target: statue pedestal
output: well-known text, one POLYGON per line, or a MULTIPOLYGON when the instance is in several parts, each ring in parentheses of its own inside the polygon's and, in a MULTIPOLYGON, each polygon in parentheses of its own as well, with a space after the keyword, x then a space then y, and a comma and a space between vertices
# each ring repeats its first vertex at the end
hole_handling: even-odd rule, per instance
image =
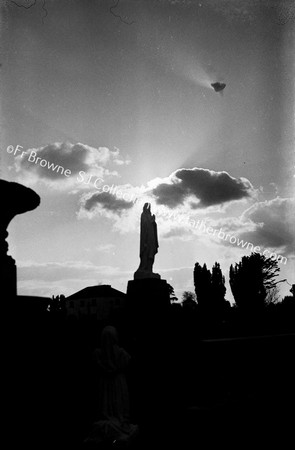
POLYGON ((154 326, 161 326, 165 320, 169 311, 170 303, 170 298, 168 285, 167 281, 157 278, 143 278, 128 281, 127 292, 127 303, 129 312, 136 334, 146 332, 148 327, 150 333, 152 331, 154 326))
POLYGON ((160 417, 170 401, 175 399, 175 386, 170 392, 170 387, 167 382, 171 377, 171 371, 172 363, 170 364, 169 356, 171 352, 170 347, 171 343, 169 331, 170 299, 168 285, 166 280, 155 278, 147 278, 145 279, 136 279, 128 281, 127 292, 127 300, 129 321, 128 322, 128 332, 130 340, 135 348, 136 358, 136 374, 138 381, 138 388, 136 392, 139 404, 145 405, 140 410, 141 417, 143 418, 144 422, 153 426, 155 414, 159 411, 160 417), (155 404, 157 407, 155 412, 155 404))
POLYGON ((134 274, 134 280, 147 279, 152 279, 150 278, 157 279, 161 279, 161 277, 159 274, 147 271, 143 271, 137 270, 134 274))

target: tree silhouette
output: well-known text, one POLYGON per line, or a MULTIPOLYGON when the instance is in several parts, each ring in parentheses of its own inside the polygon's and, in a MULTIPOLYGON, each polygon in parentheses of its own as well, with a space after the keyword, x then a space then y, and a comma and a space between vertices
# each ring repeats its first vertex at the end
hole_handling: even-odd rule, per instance
POLYGON ((198 262, 195 264, 193 276, 194 280, 195 291, 197 298, 198 305, 202 308, 206 307, 208 298, 211 294, 211 275, 210 270, 208 270, 205 263, 202 268, 198 262))
POLYGON ((172 303, 178 300, 178 299, 175 294, 174 288, 168 283, 168 287, 170 302, 172 303))
POLYGON ((280 301, 279 296, 279 291, 276 285, 275 287, 274 287, 268 291, 266 296, 265 303, 268 305, 272 305, 276 304, 280 301))
POLYGON ((197 302, 196 301, 196 297, 194 293, 190 291, 184 291, 182 295, 182 302, 189 301, 197 302))
POLYGON ((65 297, 62 293, 61 295, 53 296, 55 295, 52 296, 49 307, 49 311, 54 314, 60 314, 65 313, 66 306, 65 303, 65 297))
POLYGON ((197 306, 196 297, 194 293, 190 291, 184 291, 182 295, 182 304, 185 309, 194 310, 196 310, 197 306))
POLYGON ((274 288, 276 284, 274 280, 279 273, 278 262, 257 253, 251 253, 251 256, 243 256, 240 262, 230 266, 230 270, 229 272, 231 289, 237 306, 241 309, 250 310, 262 308, 265 306, 267 294, 270 290, 274 288))
POLYGON ((220 268, 220 264, 216 262, 215 263, 212 269, 212 275, 205 263, 202 268, 199 263, 195 263, 194 274, 194 280, 195 290, 197 297, 198 304, 203 312, 207 312, 214 315, 220 315, 226 306, 226 302, 224 298, 226 290, 225 285, 225 279, 220 268))
POLYGON ((212 298, 214 298, 216 302, 220 303, 224 301, 224 297, 226 292, 225 283, 225 278, 222 274, 219 263, 215 262, 215 263, 212 269, 211 284, 211 292, 212 298))
POLYGON ((282 303, 294 303, 295 305, 295 300, 294 296, 285 296, 282 301, 282 303))

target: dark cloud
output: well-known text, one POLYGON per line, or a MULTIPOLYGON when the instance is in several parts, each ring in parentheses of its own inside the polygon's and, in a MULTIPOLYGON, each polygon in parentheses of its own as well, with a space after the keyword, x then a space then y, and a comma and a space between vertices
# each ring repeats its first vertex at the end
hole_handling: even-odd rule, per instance
POLYGON ((171 184, 161 183, 157 187, 153 189, 152 193, 156 198, 156 203, 165 205, 171 208, 173 208, 183 203, 187 195, 182 185, 174 184, 176 183, 171 184))
POLYGON ((295 246, 294 220, 295 214, 295 200, 290 198, 280 198, 278 197, 272 200, 257 203, 243 213, 241 220, 250 220, 255 223, 255 229, 241 234, 241 238, 254 242, 254 239, 257 244, 258 245, 270 248, 283 248, 286 254, 294 254, 295 246))
POLYGON ((104 174, 106 164, 110 162, 121 165, 130 162, 121 159, 117 148, 112 151, 105 147, 94 148, 82 143, 73 144, 68 142, 63 143, 54 143, 38 148, 32 148, 27 150, 25 155, 16 157, 16 170, 33 173, 42 179, 53 180, 67 179, 61 170, 56 167, 54 170, 53 165, 62 167, 66 170, 69 169, 72 175, 78 174, 81 170, 87 173, 97 172, 100 176, 104 174), (40 166, 40 159, 37 161, 38 156, 42 160, 46 161, 48 165, 40 166), (49 169, 48 164, 52 164, 49 169))
POLYGON ((116 197, 115 195, 107 192, 100 193, 95 193, 90 196, 85 196, 82 200, 82 206, 86 211, 90 211, 94 209, 99 205, 104 209, 113 212, 120 213, 124 210, 132 208, 133 202, 124 200, 116 197))
POLYGON ((204 208, 215 205, 220 205, 234 200, 238 200, 249 197, 253 194, 254 190, 250 182, 244 178, 233 178, 226 172, 216 172, 211 170, 199 168, 194 168, 190 169, 180 169, 174 172, 169 178, 168 182, 159 183, 151 192, 156 198, 156 202, 172 208, 183 204, 186 199, 190 197, 195 197, 197 201, 190 204, 193 209, 204 208))

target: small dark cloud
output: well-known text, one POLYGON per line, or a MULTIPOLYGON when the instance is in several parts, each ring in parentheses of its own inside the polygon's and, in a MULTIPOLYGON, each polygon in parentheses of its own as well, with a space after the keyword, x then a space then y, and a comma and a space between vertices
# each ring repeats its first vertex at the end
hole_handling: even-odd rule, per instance
POLYGON ((82 206, 86 211, 90 211, 94 209, 99 205, 104 209, 113 212, 120 213, 124 210, 132 208, 134 202, 129 202, 122 199, 118 198, 114 195, 107 192, 103 192, 101 193, 95 193, 90 196, 86 197, 82 200, 82 206))
POLYGON ((190 169, 180 169, 171 174, 169 181, 158 184, 151 192, 156 198, 156 202, 167 206, 173 208, 183 204, 186 199, 195 197, 196 201, 190 204, 193 209, 204 208, 215 205, 220 205, 234 200, 238 200, 249 197, 253 194, 254 190, 252 185, 247 179, 243 178, 238 179, 230 176, 227 172, 216 172, 211 170, 200 168, 194 168, 190 169))

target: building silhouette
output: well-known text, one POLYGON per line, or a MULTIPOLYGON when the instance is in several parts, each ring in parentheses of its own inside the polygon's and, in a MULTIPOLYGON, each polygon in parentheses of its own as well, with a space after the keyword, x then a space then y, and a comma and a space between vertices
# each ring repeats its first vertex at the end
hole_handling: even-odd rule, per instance
POLYGON ((80 318, 90 317, 99 320, 105 320, 115 311, 125 307, 126 305, 126 294, 111 287, 111 285, 98 285, 87 287, 69 296, 65 300, 66 317, 74 316, 79 319, 80 318))

